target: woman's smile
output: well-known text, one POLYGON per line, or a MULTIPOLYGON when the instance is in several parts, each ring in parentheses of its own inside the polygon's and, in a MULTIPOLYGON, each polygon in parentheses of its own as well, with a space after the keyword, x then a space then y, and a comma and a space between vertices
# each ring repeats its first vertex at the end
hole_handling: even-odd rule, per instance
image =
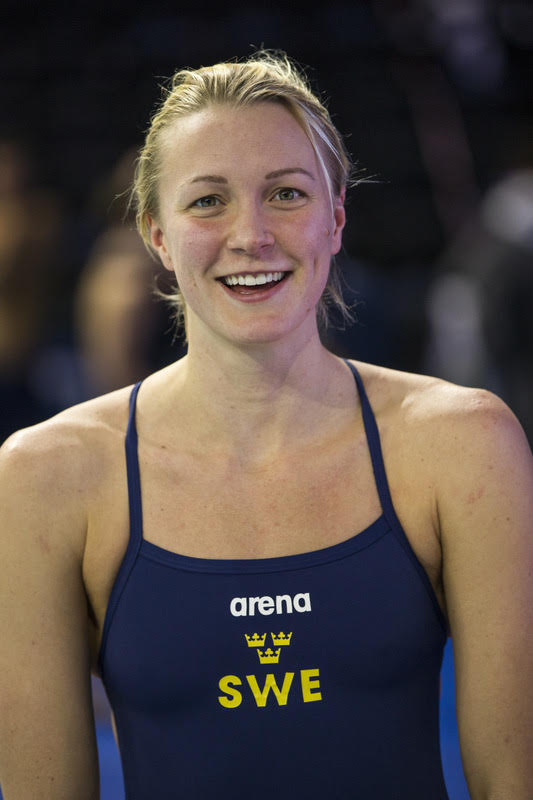
POLYGON ((228 290, 239 300, 245 302, 261 302, 268 299, 279 289, 288 278, 290 274, 288 271, 273 271, 275 272, 249 273, 243 273, 226 276, 218 280, 221 282, 223 289, 228 290))

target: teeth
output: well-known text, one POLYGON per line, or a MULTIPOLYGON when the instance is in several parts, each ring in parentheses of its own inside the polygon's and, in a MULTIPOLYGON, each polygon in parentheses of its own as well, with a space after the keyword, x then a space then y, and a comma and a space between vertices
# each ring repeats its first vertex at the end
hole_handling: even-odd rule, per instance
POLYGON ((238 285, 249 286, 260 285, 272 282, 277 282, 281 280, 286 273, 284 272, 270 272, 268 273, 262 273, 254 275, 232 275, 224 277, 223 280, 228 286, 238 285))

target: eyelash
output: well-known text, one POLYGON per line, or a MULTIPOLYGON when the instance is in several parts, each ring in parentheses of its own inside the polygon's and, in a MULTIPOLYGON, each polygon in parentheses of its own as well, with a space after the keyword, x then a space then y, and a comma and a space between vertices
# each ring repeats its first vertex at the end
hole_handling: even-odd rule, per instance
MULTIPOLYGON (((295 188, 291 187, 282 187, 276 191, 274 196, 279 195, 283 192, 292 192, 295 196, 290 200, 296 200, 305 197, 305 193, 295 188)), ((291 201, 286 201, 289 202, 291 201)))
MULTIPOLYGON (((207 195, 199 198, 192 203, 190 207, 202 209, 208 209, 215 208, 221 201, 216 195, 207 195), (215 200, 216 202, 210 205, 201 205, 202 201, 215 200)), ((294 196, 289 200, 282 201, 280 197, 281 202, 291 202, 305 197, 306 196, 304 192, 298 189, 291 187, 282 187, 277 189, 272 197, 275 198, 282 193, 289 192, 293 193, 294 196)))

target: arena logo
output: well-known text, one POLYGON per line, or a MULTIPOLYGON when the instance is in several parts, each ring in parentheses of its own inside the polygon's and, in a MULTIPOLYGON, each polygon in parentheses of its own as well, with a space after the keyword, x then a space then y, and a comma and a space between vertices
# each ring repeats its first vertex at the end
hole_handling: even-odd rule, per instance
POLYGON ((295 611, 301 613, 311 611, 311 606, 310 593, 297 593, 292 597, 289 595, 278 595, 274 597, 269 596, 253 597, 236 597, 231 600, 230 605, 230 611, 232 615, 236 617, 243 616, 254 616, 257 610, 260 615, 282 614, 286 613, 291 614, 295 611))

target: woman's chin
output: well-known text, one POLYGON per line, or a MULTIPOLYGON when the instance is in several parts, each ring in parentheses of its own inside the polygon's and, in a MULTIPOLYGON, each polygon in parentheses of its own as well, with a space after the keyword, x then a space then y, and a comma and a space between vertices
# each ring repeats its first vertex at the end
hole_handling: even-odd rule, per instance
POLYGON ((299 317, 291 316, 292 317, 274 315, 268 319, 264 317, 254 320, 226 321, 218 327, 203 328, 203 333, 197 332, 194 325, 190 327, 188 339, 191 347, 198 338, 211 341, 218 340, 221 344, 233 346, 240 348, 253 347, 270 347, 285 346, 290 347, 291 343, 300 341, 316 332, 316 316, 314 310, 310 310, 299 317))

